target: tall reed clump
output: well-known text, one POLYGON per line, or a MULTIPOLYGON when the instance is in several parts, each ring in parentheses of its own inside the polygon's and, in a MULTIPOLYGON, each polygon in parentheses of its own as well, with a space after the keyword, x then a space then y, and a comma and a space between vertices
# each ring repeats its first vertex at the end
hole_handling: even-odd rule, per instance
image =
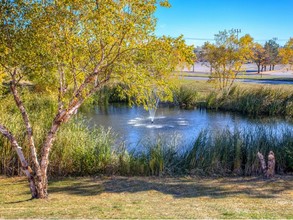
POLYGON ((178 135, 175 134, 171 137, 167 137, 163 135, 159 135, 159 137, 153 139, 149 137, 144 139, 137 145, 136 149, 129 151, 125 150, 116 153, 119 158, 118 165, 119 168, 118 173, 124 175, 153 175, 157 176, 166 175, 182 174, 181 167, 182 160, 179 150, 178 135))
POLYGON ((233 87, 228 93, 224 94, 218 94, 214 92, 207 96, 206 101, 206 107, 213 109, 218 109, 230 111, 236 111, 241 113, 250 115, 255 116, 265 115, 274 116, 284 116, 293 117, 293 93, 288 89, 261 86, 257 88, 246 87, 233 87))
POLYGON ((94 95, 87 99, 83 105, 81 107, 81 111, 86 111, 94 106, 99 105, 106 106, 110 103, 129 103, 129 99, 131 99, 125 95, 122 91, 123 91, 125 86, 122 84, 113 84, 115 85, 105 86, 100 90, 94 94, 94 95))
POLYGON ((86 122, 79 118, 77 118, 65 126, 63 128, 59 133, 50 157, 50 167, 49 172, 51 176, 57 175, 59 176, 76 175, 82 176, 87 175, 92 175, 100 173, 104 174, 107 173, 112 173, 114 168, 114 159, 112 150, 115 141, 115 137, 111 129, 107 129, 100 127, 89 128, 86 122))
POLYGON ((173 95, 174 99, 173 102, 178 105, 182 108, 186 108, 188 109, 194 107, 198 99, 198 92, 193 87, 186 85, 181 85, 178 89, 173 91, 173 95))
POLYGON ((256 156, 257 152, 261 152, 266 156, 270 150, 274 151, 276 159, 276 170, 278 173, 289 172, 293 171, 292 161, 293 145, 293 134, 292 129, 285 127, 276 133, 271 127, 259 126, 254 128, 247 128, 240 131, 237 129, 231 130, 227 128, 221 131, 212 132, 206 130, 202 131, 194 143, 191 149, 185 153, 186 168, 190 173, 211 175, 212 174, 230 174, 253 175, 261 172, 259 165, 259 162, 256 156))

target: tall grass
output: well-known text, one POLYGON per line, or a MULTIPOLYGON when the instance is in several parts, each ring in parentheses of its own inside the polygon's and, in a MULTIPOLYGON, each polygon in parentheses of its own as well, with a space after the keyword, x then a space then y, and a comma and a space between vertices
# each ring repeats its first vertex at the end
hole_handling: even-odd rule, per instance
POLYGON ((211 92, 206 99, 206 107, 213 109, 218 109, 230 111, 236 111, 246 115, 259 116, 263 115, 274 116, 284 116, 293 117, 293 95, 292 90, 287 89, 260 86, 256 88, 248 87, 233 87, 229 93, 225 94, 220 94, 215 92, 211 92))
POLYGON ((293 134, 292 129, 285 127, 277 133, 273 129, 272 127, 259 126, 254 128, 248 128, 241 130, 236 129, 232 130, 226 129, 213 133, 206 130, 202 131, 194 143, 193 147, 188 151, 187 151, 185 156, 187 169, 191 172, 213 174, 233 174, 250 175, 257 174, 261 171, 259 166, 259 162, 256 156, 257 152, 261 152, 266 156, 270 150, 274 151, 276 159, 276 171, 279 173, 288 172, 293 170, 292 162, 291 158, 293 150, 293 134))
POLYGON ((50 161, 51 165, 49 171, 50 175, 66 176, 69 175, 93 175, 99 173, 106 173, 111 171, 112 162, 112 149, 114 145, 115 138, 110 129, 104 129, 103 127, 91 128, 87 127, 85 122, 79 118, 64 127, 59 133, 50 157, 50 161))
POLYGON ((198 100, 198 93, 195 88, 192 87, 187 85, 181 85, 177 90, 173 91, 173 96, 174 98, 173 102, 178 105, 182 108, 191 108, 195 105, 198 100))

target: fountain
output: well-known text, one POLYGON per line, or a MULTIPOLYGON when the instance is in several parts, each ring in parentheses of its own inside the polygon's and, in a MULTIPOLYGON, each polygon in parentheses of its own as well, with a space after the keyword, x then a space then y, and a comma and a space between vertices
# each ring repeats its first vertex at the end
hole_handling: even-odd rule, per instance
POLYGON ((155 105, 150 107, 149 108, 149 113, 151 121, 152 124, 154 121, 156 111, 158 106, 159 100, 159 98, 156 98, 155 103, 155 105))
POLYGON ((148 101, 147 99, 147 104, 150 117, 149 118, 151 119, 151 123, 153 123, 155 118, 155 114, 158 106, 159 100, 158 96, 157 98, 156 90, 153 90, 149 96, 148 101))

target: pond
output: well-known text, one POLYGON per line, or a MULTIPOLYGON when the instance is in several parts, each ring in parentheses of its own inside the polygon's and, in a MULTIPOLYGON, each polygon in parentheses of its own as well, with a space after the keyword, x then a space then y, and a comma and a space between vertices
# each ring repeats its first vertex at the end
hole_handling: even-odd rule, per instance
POLYGON ((251 129, 253 132, 253 127, 262 126, 273 129, 274 132, 281 132, 282 128, 287 127, 293 131, 293 123, 279 118, 271 118, 267 117, 262 119, 252 119, 235 113, 214 111, 209 111, 204 109, 186 110, 175 107, 163 106, 158 106, 153 124, 148 112, 142 107, 131 107, 124 105, 110 105, 106 107, 96 107, 91 111, 86 114, 86 118, 90 120, 90 125, 109 127, 118 135, 119 142, 124 141, 128 149, 134 149, 141 143, 147 141, 154 141, 159 137, 163 137, 170 141, 175 141, 174 138, 180 146, 188 146, 192 143, 202 130, 207 129, 210 131, 220 131, 226 128, 232 131, 235 129, 251 129))

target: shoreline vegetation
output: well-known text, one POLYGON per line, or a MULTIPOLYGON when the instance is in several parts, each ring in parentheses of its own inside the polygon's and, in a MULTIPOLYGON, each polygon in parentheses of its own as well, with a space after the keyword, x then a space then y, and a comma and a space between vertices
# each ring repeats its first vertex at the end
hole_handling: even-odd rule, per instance
MULTIPOLYGON (((123 143, 115 144, 115 135, 111 130, 100 127, 88 128, 82 117, 78 116, 70 122, 62 127, 58 136, 50 157, 49 176, 70 176, 105 175, 148 176, 153 175, 157 176, 192 175, 209 176, 216 175, 220 176, 233 175, 243 176, 260 175, 261 171, 256 155, 259 150, 266 156, 271 149, 276 153, 276 173, 281 174, 293 172, 293 134, 291 130, 285 127, 279 134, 274 134, 270 129, 260 125, 255 131, 244 130, 240 131, 236 128, 232 131, 226 129, 213 133, 207 130, 203 130, 191 146, 187 146, 184 153, 174 144, 167 143, 163 137, 155 141, 146 141, 139 146, 144 152, 133 151, 129 152, 123 143)), ((192 108, 197 107, 225 111, 233 111, 253 117, 279 116, 293 118, 293 95, 290 86, 270 86, 240 85, 231 89, 228 94, 217 94, 209 83, 183 81, 181 87, 174 92, 174 105, 178 105, 184 108, 192 108)), ((29 110, 33 112, 31 116, 36 140, 36 146, 39 146, 45 135, 46 128, 50 126, 50 119, 54 110, 54 101, 51 97, 37 94, 32 97, 25 94, 31 91, 23 90, 24 103, 29 110)), ((1 114, 1 118, 15 134, 19 134, 21 146, 26 142, 21 125, 21 117, 16 108, 10 104, 13 100, 9 95, 1 100, 0 110, 5 114, 1 114)), ((20 175, 20 167, 16 155, 10 146, 8 141, 0 136, 0 154, 2 159, 0 163, 0 174, 10 176, 20 175)), ((128 99, 120 99, 115 88, 105 88, 97 94, 80 110, 85 111, 93 105, 104 105, 110 102, 126 102, 128 99)), ((29 154, 29 149, 23 149, 25 155, 29 154)))

